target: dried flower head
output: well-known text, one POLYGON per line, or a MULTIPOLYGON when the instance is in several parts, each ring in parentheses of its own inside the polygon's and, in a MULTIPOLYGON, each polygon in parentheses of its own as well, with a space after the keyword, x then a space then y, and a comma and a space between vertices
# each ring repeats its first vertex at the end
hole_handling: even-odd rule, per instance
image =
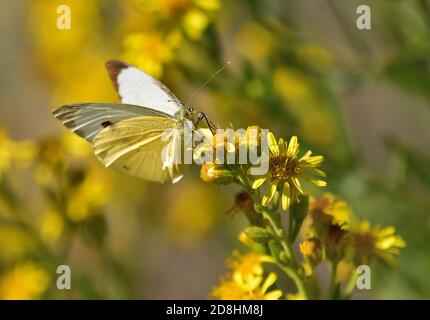
POLYGON ((399 236, 395 234, 395 227, 387 227, 383 228, 379 226, 372 227, 368 221, 362 221, 359 225, 351 230, 350 245, 359 263, 366 264, 373 258, 376 258, 388 264, 394 264, 395 260, 394 259, 399 253, 400 249, 405 247, 406 245, 405 241, 399 236))

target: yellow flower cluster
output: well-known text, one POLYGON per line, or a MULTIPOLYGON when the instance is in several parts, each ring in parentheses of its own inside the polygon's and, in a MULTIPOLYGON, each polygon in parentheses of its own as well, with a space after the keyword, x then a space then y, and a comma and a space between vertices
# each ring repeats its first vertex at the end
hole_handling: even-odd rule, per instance
POLYGON ((231 270, 231 273, 226 277, 222 278, 220 284, 212 290, 211 296, 216 299, 227 300, 278 300, 283 294, 280 289, 270 290, 277 280, 277 275, 274 273, 270 273, 266 278, 264 275, 264 270, 262 262, 273 263, 273 259, 269 256, 261 255, 254 253, 250 253, 242 255, 237 252, 233 252, 233 259, 228 261, 227 264, 231 270))
MULTIPOLYGON (((204 162, 201 167, 200 176, 205 182, 213 182, 223 184, 227 184, 233 182, 234 172, 239 169, 246 172, 249 167, 249 162, 241 164, 238 164, 240 161, 239 153, 241 149, 250 150, 253 148, 258 150, 260 147, 261 129, 257 126, 249 126, 244 134, 236 133, 232 127, 220 133, 213 135, 209 129, 201 130, 203 136, 204 134, 206 141, 204 143, 194 150, 194 158, 199 158, 202 154, 209 153, 212 155, 213 160, 209 162, 204 162), (234 164, 229 164, 228 158, 235 159, 234 164), (221 158, 219 158, 218 150, 222 150, 221 158)), ((242 160, 241 162, 247 162, 242 160)))
MULTIPOLYGON (((333 272, 333 278, 330 296, 335 297, 337 282, 336 271, 338 265, 369 263, 373 259, 381 260, 390 264, 406 243, 396 234, 394 228, 371 227, 368 221, 362 221, 357 224, 353 223, 354 218, 350 206, 338 197, 328 193, 321 197, 311 198, 305 190, 304 183, 320 187, 326 186, 325 173, 318 168, 323 162, 323 156, 313 156, 311 150, 299 157, 300 149, 297 137, 293 136, 288 142, 274 137, 270 131, 267 135, 269 169, 266 175, 256 178, 250 175, 249 167, 245 165, 229 165, 212 162, 202 164, 201 176, 204 181, 227 184, 235 182, 245 189, 236 199, 238 209, 244 213, 251 225, 241 233, 240 240, 257 253, 237 257, 228 263, 232 271, 230 275, 222 279, 220 285, 212 291, 213 297, 224 299, 280 298, 283 294, 277 290, 267 293, 267 289, 276 279, 276 275, 271 273, 265 281, 262 276, 264 272, 261 263, 264 259, 275 264, 295 281, 298 291, 295 295, 285 295, 286 299, 313 298, 317 290, 308 282, 314 276, 317 265, 322 262, 328 263, 333 272), (284 230, 278 210, 280 200, 283 209, 289 213, 289 222, 288 233, 284 230), (292 246, 300 232, 304 238, 298 246, 303 257, 302 262, 297 262, 292 246)), ((223 136, 214 136, 212 145, 197 152, 215 152, 214 146, 224 148, 225 153, 236 153, 241 143, 252 144, 248 139, 231 142, 223 136)), ((262 146, 255 142, 254 147, 262 146)), ((346 291, 345 298, 350 293, 346 291)))
POLYGON ((206 29, 209 24, 212 17, 212 14, 220 9, 221 5, 219 0, 136 0, 137 5, 142 11, 156 14, 161 17, 162 20, 174 20, 179 21, 185 32, 188 37, 194 40, 200 39, 204 30, 206 29))
POLYGON ((132 31, 123 36, 123 47, 122 58, 132 64, 154 76, 160 78, 163 74, 164 65, 173 61, 176 50, 184 43, 184 36, 192 41, 199 40, 213 19, 215 13, 219 10, 221 5, 218 0, 136 0, 135 2, 142 15, 142 19, 150 22, 142 25, 139 31, 132 31), (159 19, 153 19, 154 15, 159 19))
POLYGON ((0 181, 5 172, 7 172, 13 163, 18 165, 23 166, 30 164, 34 156, 34 146, 32 142, 28 141, 16 142, 9 138, 7 134, 4 130, 0 129, 0 181))
POLYGON ((0 280, 0 299, 7 300, 17 300, 40 299, 42 294, 47 290, 50 280, 48 272, 42 268, 32 263, 23 263, 16 266, 3 275, 0 280))
MULTIPOLYGON (((369 264, 371 260, 376 259, 389 264, 393 264, 395 256, 399 254, 399 250, 405 246, 405 242, 400 236, 396 235, 394 227, 387 227, 383 228, 378 226, 372 227, 368 220, 362 220, 357 223, 352 222, 355 220, 351 209, 346 202, 331 194, 325 194, 324 196, 312 199, 309 210, 307 235, 320 240, 327 258, 342 259, 349 260, 357 264, 369 264)), ((306 250, 301 250, 304 256, 306 256, 306 250)), ((301 245, 304 249, 306 240, 301 245)))

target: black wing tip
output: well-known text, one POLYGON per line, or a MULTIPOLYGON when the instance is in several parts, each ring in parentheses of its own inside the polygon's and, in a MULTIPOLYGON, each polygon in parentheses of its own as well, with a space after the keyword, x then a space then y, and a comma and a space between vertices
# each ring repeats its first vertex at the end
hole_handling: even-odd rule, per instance
POLYGON ((112 82, 112 83, 116 90, 119 95, 119 87, 117 79, 120 72, 124 69, 129 67, 130 65, 120 60, 116 59, 111 59, 113 60, 109 60, 105 63, 105 67, 112 82))
POLYGON ((129 67, 130 65, 123 61, 118 59, 112 59, 105 62, 105 66, 109 73, 112 72, 118 71, 125 68, 129 67))

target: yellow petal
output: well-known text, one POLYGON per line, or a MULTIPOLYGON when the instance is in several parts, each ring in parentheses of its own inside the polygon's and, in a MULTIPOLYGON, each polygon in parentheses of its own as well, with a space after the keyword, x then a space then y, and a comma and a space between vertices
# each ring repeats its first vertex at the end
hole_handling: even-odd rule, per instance
POLYGON ((395 242, 395 240, 396 240, 394 236, 391 236, 377 242, 376 247, 383 250, 386 250, 391 248, 395 242))
POLYGON ((265 293, 269 288, 271 286, 275 283, 277 279, 277 275, 273 272, 271 272, 266 279, 262 285, 262 292, 265 293))
POLYGON ((282 206, 283 210, 288 210, 290 202, 290 192, 291 190, 289 185, 287 181, 284 185, 284 187, 282 193, 282 206))
POLYGON ((395 228, 391 226, 387 227, 386 227, 379 231, 378 234, 379 237, 385 237, 390 236, 395 234, 395 228))
POLYGON ((312 151, 310 150, 308 150, 300 159, 300 160, 304 160, 308 158, 312 155, 312 151))
POLYGON ((326 182, 308 174, 304 172, 303 171, 300 175, 300 177, 313 184, 317 186, 326 186, 327 184, 326 182))
POLYGON ((299 147, 297 136, 293 136, 290 140, 287 151, 287 155, 288 157, 292 157, 296 156, 298 151, 299 147))
POLYGON ((270 292, 266 294, 265 295, 265 300, 279 300, 279 299, 283 294, 284 293, 280 290, 275 290, 270 292))
POLYGON ((309 157, 303 161, 305 163, 303 164, 308 164, 312 166, 316 166, 321 164, 323 162, 324 158, 323 156, 313 156, 309 157))
POLYGON ((303 170, 304 174, 315 175, 323 177, 326 177, 326 173, 323 171, 311 165, 305 164, 300 163, 299 165, 302 170, 303 170))
POLYGON ((278 144, 280 151, 279 149, 280 154, 281 154, 285 151, 287 147, 287 143, 285 142, 284 144, 284 141, 281 137, 278 142, 278 144))
POLYGON ((314 179, 310 178, 312 179, 307 179, 308 181, 316 186, 320 187, 324 187, 327 186, 327 182, 319 179, 314 179))
POLYGON ((261 177, 263 178, 259 178, 254 181, 252 185, 252 189, 256 189, 258 188, 266 181, 266 177, 261 177))
POLYGON ((396 239, 394 246, 399 247, 397 248, 402 248, 406 247, 406 242, 399 236, 397 236, 396 239))
POLYGON ((268 189, 267 190, 265 195, 262 200, 262 204, 263 206, 267 206, 272 200, 274 197, 276 193, 277 187, 277 183, 272 183, 268 189))
POLYGON ((274 133, 269 132, 267 135, 268 145, 269 143, 269 149, 271 154, 276 156, 279 155, 279 148, 277 142, 276 143, 276 139, 273 134, 274 133))
POLYGON ((296 189, 302 194, 304 193, 301 186, 300 181, 299 182, 298 178, 294 177, 293 176, 292 181, 296 189))

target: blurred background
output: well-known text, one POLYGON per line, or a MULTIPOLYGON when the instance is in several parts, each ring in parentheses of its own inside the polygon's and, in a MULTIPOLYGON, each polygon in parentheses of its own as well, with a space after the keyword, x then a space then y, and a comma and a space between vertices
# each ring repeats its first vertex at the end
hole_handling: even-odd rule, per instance
POLYGON ((0 226, 0 298, 205 299, 226 269, 224 261, 234 248, 241 247, 236 235, 247 223, 241 215, 232 217, 225 214, 234 206, 234 195, 240 189, 206 184, 200 180, 197 167, 190 167, 184 179, 176 185, 148 183, 107 170, 93 156, 89 144, 69 133, 50 115, 53 108, 72 102, 119 102, 104 67, 104 61, 113 58, 120 58, 146 71, 162 81, 186 104, 198 87, 229 59, 232 63, 199 93, 193 103, 195 109, 203 111, 222 128, 232 123, 236 128, 256 125, 273 130, 277 136, 297 135, 304 146, 325 157, 324 169, 328 174, 328 190, 347 199, 356 214, 377 224, 394 226, 407 243, 394 269, 381 268, 373 273, 372 289, 358 294, 356 298, 381 299, 430 299, 430 0, 383 0, 375 1, 309 0, 293 1, 271 0, 126 0, 39 0, 35 1, 5 1, 0 12, 0 226), (56 267, 61 264, 69 265, 72 272, 72 290, 59 291, 56 287, 56 267), (371 7, 372 30, 358 30, 356 8, 366 3, 371 7), (65 4, 71 8, 71 29, 57 29, 57 7, 65 4))

